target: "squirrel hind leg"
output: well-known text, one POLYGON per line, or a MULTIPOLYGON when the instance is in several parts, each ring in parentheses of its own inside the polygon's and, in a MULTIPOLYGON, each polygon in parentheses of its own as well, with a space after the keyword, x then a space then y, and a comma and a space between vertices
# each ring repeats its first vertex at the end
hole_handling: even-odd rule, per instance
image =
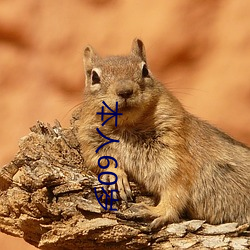
POLYGON ((131 215, 133 219, 138 219, 146 221, 152 221, 149 226, 150 231, 151 230, 156 230, 165 225, 168 223, 171 223, 180 221, 179 215, 177 211, 172 208, 168 207, 162 206, 162 203, 155 207, 147 205, 143 203, 136 203, 138 204, 133 204, 129 209, 130 212, 132 212, 132 215, 131 215))
POLYGON ((174 214, 168 214, 160 216, 154 219, 150 224, 149 229, 152 231, 159 229, 169 223, 179 222, 180 220, 180 218, 177 213, 172 213, 174 214))
POLYGON ((177 209, 170 205, 164 202, 160 202, 156 207, 150 207, 150 209, 155 218, 154 219, 151 223, 149 227, 150 230, 156 230, 164 226, 169 223, 179 222, 180 220, 180 215, 178 209, 177 209))
MULTIPOLYGON (((152 221, 148 229, 155 230, 163 226, 168 223, 180 222, 181 213, 182 214, 186 206, 187 202, 187 196, 183 191, 181 196, 180 197, 172 194, 175 192, 172 192, 168 190, 169 191, 164 191, 161 196, 160 201, 157 206, 149 206, 143 203, 140 203, 132 205, 129 209, 133 214, 134 212, 134 218, 141 218, 144 220, 150 220, 152 221)), ((177 190, 180 191, 182 190, 177 190)))

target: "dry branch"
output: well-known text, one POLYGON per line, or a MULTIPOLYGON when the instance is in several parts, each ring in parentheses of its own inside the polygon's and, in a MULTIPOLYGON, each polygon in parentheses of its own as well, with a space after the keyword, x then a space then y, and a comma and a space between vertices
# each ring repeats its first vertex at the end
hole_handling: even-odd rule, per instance
MULTIPOLYGON (((53 127, 40 122, 31 128, 31 133, 21 139, 18 152, 14 159, 0 170, 0 231, 10 235, 23 238, 31 244, 41 249, 51 250, 86 249, 185 249, 248 249, 250 245, 250 238, 249 225, 237 225, 237 223, 231 223, 214 226, 207 224, 203 221, 195 220, 168 225, 157 232, 150 232, 147 228, 147 223, 130 220, 124 204, 120 204, 118 213, 103 212, 95 197, 94 187, 101 189, 97 177, 84 166, 84 161, 81 156, 79 144, 76 137, 77 124, 79 117, 79 112, 74 112, 70 128, 62 128, 57 121, 53 127)), ((131 183, 135 201, 141 201, 152 202, 149 197, 142 193, 135 184, 131 183)))

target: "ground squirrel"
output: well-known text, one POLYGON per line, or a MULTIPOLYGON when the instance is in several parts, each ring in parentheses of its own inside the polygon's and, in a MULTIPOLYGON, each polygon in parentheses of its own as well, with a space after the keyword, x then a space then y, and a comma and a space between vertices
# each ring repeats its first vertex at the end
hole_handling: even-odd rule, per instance
POLYGON ((135 39, 132 44, 132 49, 130 54, 126 56, 114 56, 102 58, 96 54, 90 45, 84 51, 84 61, 86 77, 86 84, 84 94, 82 117, 79 128, 79 138, 82 148, 82 152, 86 165, 96 172, 100 171, 97 162, 100 156, 110 155, 117 159, 118 165, 116 169, 112 164, 108 169, 117 174, 118 178, 117 184, 120 196, 125 200, 131 193, 127 178, 127 176, 133 178, 139 185, 143 185, 150 193, 154 194, 158 201, 154 207, 143 204, 136 204, 130 208, 152 219, 151 227, 156 228, 168 222, 177 222, 185 213, 189 218, 205 220, 209 223, 215 224, 227 222, 250 223, 250 148, 230 137, 216 128, 192 115, 184 109, 182 105, 163 84, 156 80, 148 68, 144 46, 141 40, 135 39), (96 148, 107 141, 96 132, 96 127, 100 127, 100 116, 95 114, 100 111, 103 100, 114 110, 117 100, 119 112, 124 114, 118 118, 118 126, 115 128, 114 119, 109 120, 101 129, 106 136, 121 141, 118 143, 111 143, 102 148, 96 155, 96 148))

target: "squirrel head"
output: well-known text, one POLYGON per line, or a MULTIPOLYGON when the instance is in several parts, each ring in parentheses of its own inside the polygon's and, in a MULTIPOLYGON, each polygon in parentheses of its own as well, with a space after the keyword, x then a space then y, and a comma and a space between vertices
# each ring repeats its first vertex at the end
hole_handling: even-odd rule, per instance
POLYGON ((131 121, 135 119, 145 111, 150 104, 154 102, 157 95, 157 89, 156 82, 148 68, 145 49, 143 42, 138 39, 134 39, 132 43, 132 47, 129 55, 121 56, 112 56, 103 58, 96 54, 94 50, 91 46, 86 47, 84 51, 84 58, 83 58, 85 69, 85 98, 87 98, 87 102, 93 104, 91 107, 100 109, 103 100, 110 108, 114 109, 117 101, 119 112, 122 112, 125 120, 131 121), (134 119, 131 118, 133 115, 134 119))

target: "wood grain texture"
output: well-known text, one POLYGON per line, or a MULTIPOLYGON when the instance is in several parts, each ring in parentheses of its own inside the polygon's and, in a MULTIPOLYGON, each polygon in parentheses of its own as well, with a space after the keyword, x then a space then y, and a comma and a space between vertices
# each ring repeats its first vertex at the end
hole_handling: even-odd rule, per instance
MULTIPOLYGON (((149 232, 147 223, 134 220, 132 215, 128 211, 123 203, 118 206, 118 212, 112 213, 102 211, 95 197, 93 188, 101 189, 101 187, 96 176, 84 166, 84 162, 79 151, 79 146, 75 134, 77 128, 78 112, 76 111, 73 115, 70 128, 62 128, 58 121, 53 126, 39 122, 31 128, 31 133, 21 139, 18 152, 13 160, 1 169, 0 176, 0 230, 7 234, 24 239, 29 243, 41 249, 52 250, 61 249, 65 250, 70 249, 199 249, 248 249, 250 245, 250 238, 249 225, 237 225, 237 223, 230 223, 213 226, 199 220, 186 221, 170 224, 156 232, 149 232)), ((147 203, 152 202, 151 197, 142 191, 132 182, 131 185, 135 202, 143 201, 147 203)))

